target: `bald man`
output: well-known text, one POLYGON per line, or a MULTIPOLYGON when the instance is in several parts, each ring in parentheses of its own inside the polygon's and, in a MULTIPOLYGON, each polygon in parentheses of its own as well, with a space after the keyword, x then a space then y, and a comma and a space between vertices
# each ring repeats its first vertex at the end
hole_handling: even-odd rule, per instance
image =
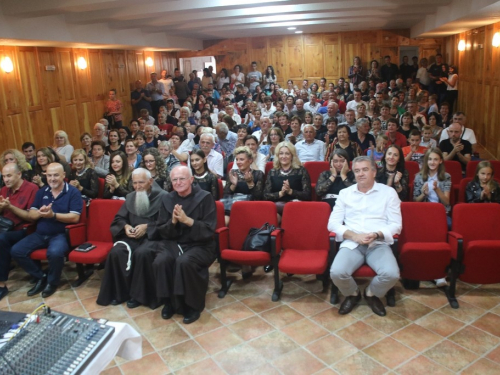
POLYGON ((60 278, 64 263, 64 257, 70 248, 66 238, 65 229, 66 225, 78 223, 83 206, 81 194, 78 189, 64 182, 65 174, 62 165, 58 163, 50 163, 46 171, 47 184, 36 193, 35 199, 30 209, 28 219, 33 222, 37 222, 36 231, 15 244, 12 248, 11 253, 12 258, 29 274, 37 280, 36 285, 27 292, 28 297, 42 293, 42 297, 47 298, 55 292, 60 282, 60 278), (30 255, 33 251, 42 248, 47 248, 47 257, 49 264, 48 274, 40 266, 31 259, 30 255))

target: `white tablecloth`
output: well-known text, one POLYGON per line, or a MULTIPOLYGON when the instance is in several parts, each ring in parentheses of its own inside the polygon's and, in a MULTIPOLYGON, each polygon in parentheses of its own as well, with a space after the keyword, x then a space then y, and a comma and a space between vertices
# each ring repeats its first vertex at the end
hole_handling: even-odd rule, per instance
POLYGON ((117 355, 127 360, 134 360, 142 358, 142 336, 133 328, 129 324, 116 322, 108 322, 107 325, 115 327, 115 331, 103 348, 102 347, 92 361, 86 367, 82 374, 87 375, 93 375, 98 374, 106 368, 106 367, 114 358, 117 355))

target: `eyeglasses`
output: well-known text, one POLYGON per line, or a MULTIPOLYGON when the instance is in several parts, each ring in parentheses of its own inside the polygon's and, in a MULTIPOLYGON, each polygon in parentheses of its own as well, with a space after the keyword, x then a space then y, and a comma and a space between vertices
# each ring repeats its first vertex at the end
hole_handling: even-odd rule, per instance
POLYGON ((187 178, 178 178, 170 180, 173 182, 171 183, 174 183, 183 182, 187 180, 187 178))

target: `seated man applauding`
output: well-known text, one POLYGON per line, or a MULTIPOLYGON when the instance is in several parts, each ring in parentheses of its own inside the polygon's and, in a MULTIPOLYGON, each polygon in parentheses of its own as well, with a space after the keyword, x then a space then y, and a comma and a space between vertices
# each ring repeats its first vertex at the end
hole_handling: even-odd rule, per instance
POLYGON ((166 302, 162 312, 162 318, 169 319, 176 310, 184 315, 183 323, 188 324, 197 320, 205 306, 205 297, 208 287, 209 275, 208 268, 216 258, 216 250, 214 238, 214 233, 216 225, 216 206, 211 194, 192 185, 193 179, 190 169, 184 166, 177 166, 172 171, 170 175, 174 191, 163 197, 157 228, 161 236, 165 241, 161 241, 171 255, 165 259, 165 272, 167 276, 167 289, 158 296, 164 298, 166 302))
POLYGON ((384 306, 379 298, 384 296, 396 283, 399 278, 399 270, 398 265, 390 246, 394 242, 393 236, 400 233, 402 226, 402 220, 400 208, 400 201, 396 192, 393 188, 375 182, 377 168, 374 160, 367 156, 361 156, 354 159, 352 168, 357 184, 351 186, 340 191, 328 223, 328 230, 336 233, 336 240, 342 243, 331 267, 330 273, 332 280, 346 298, 340 306, 339 313, 344 314, 351 312, 361 299, 361 295, 357 285, 352 276, 355 271, 365 263, 377 273, 363 295, 375 314, 382 316, 387 315, 384 306))

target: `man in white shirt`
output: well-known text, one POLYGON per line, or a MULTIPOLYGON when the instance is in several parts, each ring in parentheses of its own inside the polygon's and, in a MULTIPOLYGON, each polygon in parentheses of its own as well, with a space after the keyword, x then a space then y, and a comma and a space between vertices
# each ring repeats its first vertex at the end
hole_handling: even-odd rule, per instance
MULTIPOLYGON (((457 112, 453 115, 453 119, 452 123, 459 123, 462 128, 460 139, 466 140, 471 143, 472 147, 473 154, 476 150, 477 141, 473 130, 469 128, 466 128, 466 115, 462 112, 457 112)), ((446 139, 449 139, 448 128, 441 132, 439 143, 446 139)))
POLYGON ((315 139, 316 133, 315 127, 312 125, 305 125, 303 132, 304 136, 304 140, 297 142, 295 146, 299 160, 303 163, 309 161, 324 161, 325 157, 325 144, 323 141, 315 139))
POLYGON ((169 93, 170 89, 172 89, 174 85, 172 78, 167 78, 167 70, 162 70, 161 73, 161 77, 158 81, 162 83, 164 86, 165 91, 164 96, 165 99, 171 98, 169 93))
POLYGON ((256 131, 251 134, 256 137, 259 143, 259 145, 263 145, 267 144, 267 138, 269 131, 271 127, 271 120, 267 117, 261 117, 260 124, 261 130, 256 131))
POLYGON ((352 110, 356 111, 358 105, 362 103, 364 103, 367 109, 368 107, 368 106, 366 102, 362 101, 362 93, 360 89, 354 89, 353 95, 354 97, 354 99, 348 102, 346 108, 346 110, 352 109, 352 110))
POLYGON ((276 111, 276 109, 272 103, 272 98, 269 96, 268 96, 264 98, 265 107, 261 109, 261 113, 262 117, 267 117, 272 118, 273 115, 276 111))
POLYGON ((339 107, 337 103, 333 102, 329 102, 327 106, 327 113, 323 114, 323 124, 326 125, 327 120, 330 118, 337 118, 338 122, 341 123, 345 121, 345 116, 339 113, 338 114, 339 108, 339 107))
POLYGON ((407 104, 408 112, 412 113, 413 119, 413 125, 419 129, 420 131, 423 126, 427 124, 426 121, 425 116, 424 116, 418 112, 418 104, 416 101, 410 100, 407 104))
POLYGON ((200 138, 199 144, 201 149, 205 154, 207 158, 208 169, 218 176, 218 178, 222 178, 223 174, 223 158, 221 154, 213 149, 213 147, 215 144, 215 138, 213 134, 209 133, 203 133, 200 138))
POLYGON ((309 102, 308 102, 304 104, 304 108, 305 110, 310 112, 314 115, 315 115, 321 106, 321 104, 317 102, 317 95, 315 94, 311 94, 309 97, 309 102))
POLYGON ((339 314, 347 314, 361 301, 361 294, 352 276, 355 271, 365 263, 378 272, 364 292, 365 298, 374 313, 380 316, 386 316, 386 311, 380 299, 395 285, 399 278, 399 270, 398 265, 390 246, 394 243, 393 236, 401 232, 402 220, 399 198, 395 190, 388 186, 375 182, 377 168, 374 160, 368 156, 361 156, 354 159, 352 169, 358 183, 340 191, 328 223, 328 230, 336 234, 336 241, 341 243, 340 248, 334 260, 330 270, 330 275, 334 283, 346 298, 340 306, 339 314))

